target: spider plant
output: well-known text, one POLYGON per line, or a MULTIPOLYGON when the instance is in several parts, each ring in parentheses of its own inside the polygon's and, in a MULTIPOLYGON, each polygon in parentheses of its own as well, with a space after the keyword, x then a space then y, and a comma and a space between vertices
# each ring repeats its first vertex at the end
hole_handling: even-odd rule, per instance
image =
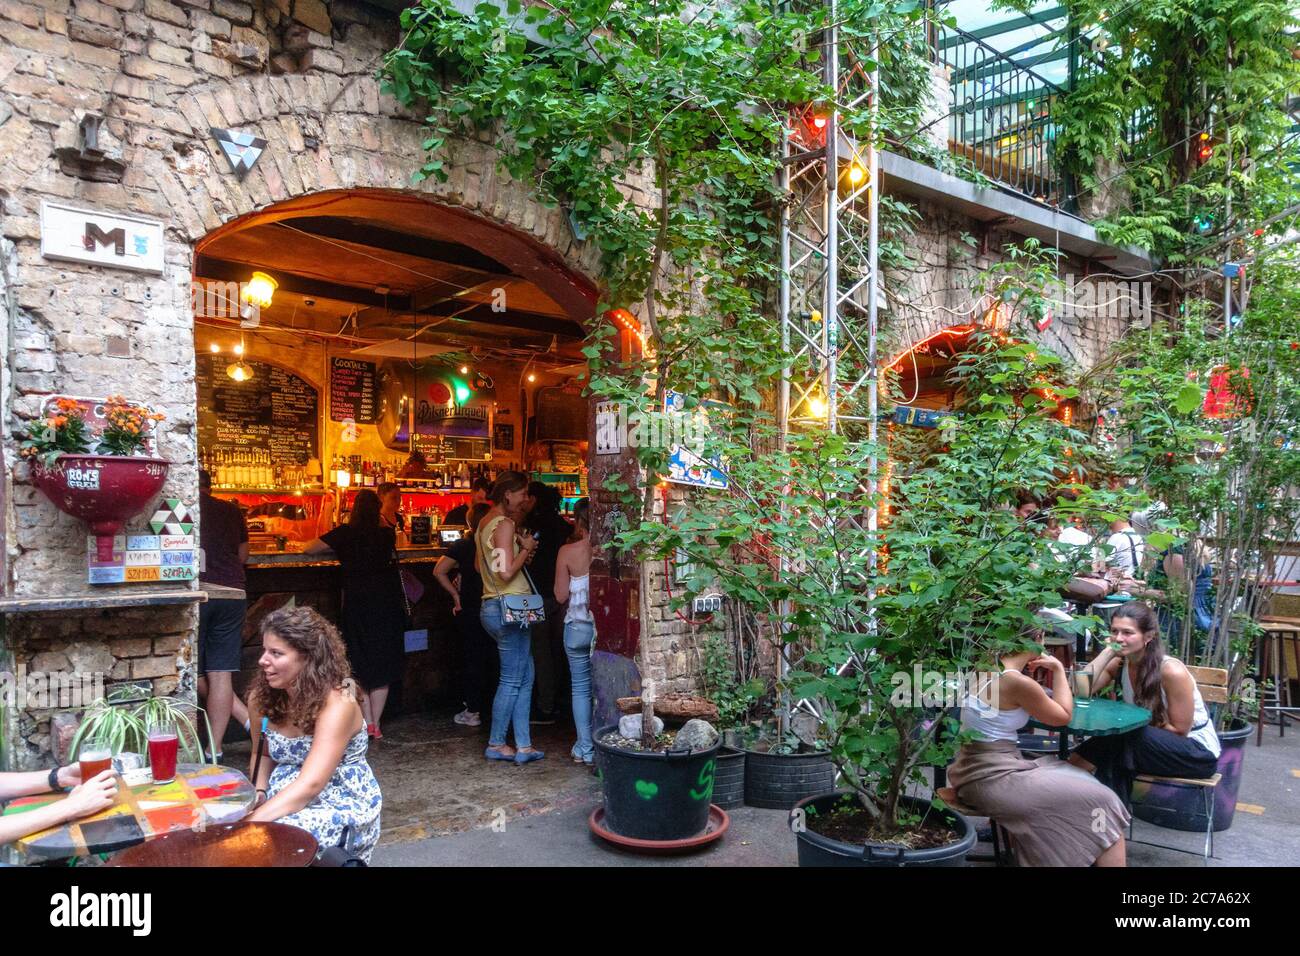
MULTIPOLYGON (((85 741, 97 740, 110 746, 114 754, 128 752, 144 754, 147 750, 147 730, 154 723, 170 722, 176 726, 181 751, 185 757, 202 762, 203 753, 197 729, 185 708, 172 697, 151 697, 140 700, 137 687, 125 686, 114 689, 94 703, 87 709, 70 745, 70 757, 76 759, 85 741)), ((198 708, 207 724, 206 712, 198 708)))

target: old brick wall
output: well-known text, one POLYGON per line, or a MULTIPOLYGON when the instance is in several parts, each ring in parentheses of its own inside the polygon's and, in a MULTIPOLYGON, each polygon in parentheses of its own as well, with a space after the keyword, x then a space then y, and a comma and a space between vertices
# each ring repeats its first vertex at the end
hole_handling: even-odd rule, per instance
MULTIPOLYGON (((163 496, 197 501, 193 328, 189 292, 194 244, 210 231, 282 200, 329 191, 372 189, 398 191, 469 210, 548 246, 566 267, 590 278, 598 274, 598 250, 575 240, 563 210, 541 206, 528 186, 499 171, 490 137, 452 141, 445 154, 451 180, 412 185, 412 174, 425 159, 420 118, 381 93, 374 70, 398 38, 396 15, 356 2, 308 0, 5 0, 0 6, 0 234, 6 242, 9 386, 3 390, 8 578, 12 594, 23 596, 87 593, 85 526, 55 510, 30 484, 13 436, 51 394, 105 395, 120 392, 149 402, 168 417, 158 431, 158 451, 173 462, 163 496), (46 260, 40 254, 41 199, 58 199, 93 211, 136 214, 163 221, 166 271, 157 275, 46 260), (250 174, 238 179, 208 128, 245 130, 268 140, 267 148, 250 174), (105 117, 101 143, 107 162, 87 165, 77 157, 77 125, 88 112, 105 117)), ((149 608, 127 611, 35 615, 12 619, 4 641, 15 665, 62 663, 102 668, 112 679, 149 678, 157 691, 193 694, 194 609, 149 608), (129 632, 136 643, 113 643, 129 632)), ((10 721, 6 747, 18 763, 36 759, 48 746, 48 714, 27 714, 10 721)), ((649 178, 640 170, 620 186, 649 203, 649 178)))

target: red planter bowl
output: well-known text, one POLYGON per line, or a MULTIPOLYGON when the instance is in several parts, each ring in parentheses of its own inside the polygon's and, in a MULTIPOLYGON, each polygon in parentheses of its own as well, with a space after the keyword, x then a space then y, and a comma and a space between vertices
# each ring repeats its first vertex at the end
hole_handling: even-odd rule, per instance
POLYGON ((170 463, 165 459, 145 457, 124 457, 88 454, 61 454, 50 468, 33 462, 32 471, 34 483, 61 511, 85 521, 98 539, 98 560, 112 561, 112 538, 123 530, 124 522, 144 509, 159 492, 165 481, 170 463))

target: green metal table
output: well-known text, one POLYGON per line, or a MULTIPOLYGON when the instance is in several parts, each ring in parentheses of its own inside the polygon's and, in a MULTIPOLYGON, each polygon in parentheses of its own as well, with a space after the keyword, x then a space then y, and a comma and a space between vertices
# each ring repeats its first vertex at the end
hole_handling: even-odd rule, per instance
POLYGON ((1050 731, 1058 731, 1060 739, 1058 755, 1060 759, 1069 759, 1069 737, 1072 732, 1080 737, 1118 735, 1138 729, 1150 723, 1152 713, 1145 708, 1103 698, 1075 698, 1071 720, 1065 727, 1054 727, 1033 719, 1029 720, 1029 726, 1050 731))

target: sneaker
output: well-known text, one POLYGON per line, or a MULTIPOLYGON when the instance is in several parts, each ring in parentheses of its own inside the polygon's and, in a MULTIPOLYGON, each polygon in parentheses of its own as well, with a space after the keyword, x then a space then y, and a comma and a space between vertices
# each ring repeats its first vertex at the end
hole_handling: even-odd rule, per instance
POLYGON ((481 726, 481 719, 478 713, 465 709, 453 716, 453 722, 459 725, 473 727, 481 726))

